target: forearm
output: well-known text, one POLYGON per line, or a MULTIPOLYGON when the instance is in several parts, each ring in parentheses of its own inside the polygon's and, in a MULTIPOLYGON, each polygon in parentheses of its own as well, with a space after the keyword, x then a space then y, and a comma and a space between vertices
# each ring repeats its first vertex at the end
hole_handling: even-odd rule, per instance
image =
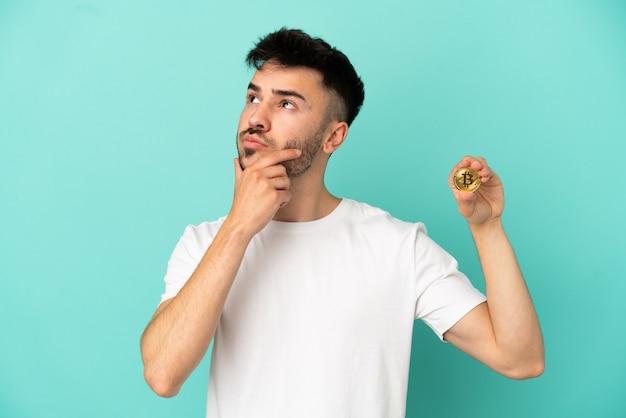
POLYGON ((144 332, 141 341, 141 348, 146 380, 155 392, 162 396, 173 396, 177 394, 181 386, 205 355, 217 327, 227 296, 238 270, 251 237, 239 228, 230 226, 225 222, 194 272, 185 285, 175 297, 163 303, 144 332))
POLYGON ((485 279, 486 284, 487 302, 494 333, 495 343, 507 362, 525 367, 543 367, 544 350, 542 336, 536 312, 530 295, 512 247, 502 225, 500 217, 478 225, 470 224, 470 229, 475 242, 485 279))

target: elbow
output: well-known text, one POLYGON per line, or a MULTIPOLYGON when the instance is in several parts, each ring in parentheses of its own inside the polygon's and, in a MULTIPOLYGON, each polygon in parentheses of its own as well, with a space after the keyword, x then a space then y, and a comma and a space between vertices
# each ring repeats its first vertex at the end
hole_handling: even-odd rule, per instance
POLYGON ((145 366, 144 371, 144 378, 149 386, 158 396, 166 398, 171 398, 175 396, 179 393, 180 389, 180 385, 174 383, 172 379, 167 378, 167 376, 164 376, 162 372, 153 370, 145 366))
POLYGON ((544 373, 545 369, 545 359, 542 357, 531 361, 527 362, 516 367, 509 368, 505 371, 501 372, 504 376, 516 380, 523 380, 535 378, 540 376, 544 373))
POLYGON ((141 354, 144 368, 143 373, 144 378, 149 387, 160 397, 169 398, 176 396, 180 391, 182 384, 177 381, 173 371, 157 359, 155 355, 150 353, 146 348, 142 336, 141 347, 141 354))

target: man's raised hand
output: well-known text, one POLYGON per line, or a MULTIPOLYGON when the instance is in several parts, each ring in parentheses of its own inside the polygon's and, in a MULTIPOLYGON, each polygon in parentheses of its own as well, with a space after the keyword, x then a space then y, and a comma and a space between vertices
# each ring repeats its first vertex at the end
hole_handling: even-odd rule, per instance
POLYGON ((478 225, 501 217, 504 207, 504 196, 502 184, 499 177, 489 166, 484 158, 478 157, 466 156, 454 167, 449 176, 449 185, 453 193, 458 205, 458 209, 462 216, 471 224, 478 225), (481 177, 481 185, 476 191, 472 192, 461 191, 457 190, 453 183, 453 176, 456 170, 464 167, 470 167, 477 171, 481 177))
POLYGON ((279 163, 300 157, 301 151, 297 149, 283 149, 269 152, 252 162, 244 171, 241 167, 238 159, 234 159, 235 171, 235 189, 232 207, 228 216, 229 220, 245 227, 246 231, 253 235, 261 231, 274 216, 280 207, 288 203, 291 197, 290 189, 290 180, 287 175, 285 167, 279 163))

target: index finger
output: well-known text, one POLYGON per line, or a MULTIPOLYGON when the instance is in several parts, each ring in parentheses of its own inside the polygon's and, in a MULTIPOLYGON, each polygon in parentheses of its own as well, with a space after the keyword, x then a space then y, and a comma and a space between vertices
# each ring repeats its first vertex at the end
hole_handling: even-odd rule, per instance
POLYGON ((235 175, 235 180, 238 180, 241 175, 243 171, 239 158, 234 158, 233 161, 234 161, 235 175))
POLYGON ((466 155, 458 162, 453 171, 457 168, 470 167, 480 173, 482 177, 488 177, 490 170, 489 166, 485 158, 480 156, 476 157, 470 155, 466 155))
POLYGON ((271 151, 259 158, 250 165, 255 166, 259 168, 263 168, 268 167, 279 164, 279 163, 297 158, 301 155, 301 150, 297 149, 282 149, 278 150, 271 151))

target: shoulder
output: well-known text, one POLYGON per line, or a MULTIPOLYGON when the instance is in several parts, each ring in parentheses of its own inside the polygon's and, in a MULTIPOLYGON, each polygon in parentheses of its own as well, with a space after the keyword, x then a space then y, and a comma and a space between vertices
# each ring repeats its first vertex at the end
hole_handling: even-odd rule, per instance
POLYGON ((387 227, 392 227, 400 229, 416 229, 426 231, 424 224, 420 222, 410 222, 399 219, 392 215, 387 211, 378 207, 370 205, 370 204, 349 199, 344 199, 348 207, 351 219, 356 222, 364 224, 381 225, 387 227))
POLYGON ((226 217, 222 217, 214 221, 203 222, 197 225, 193 224, 187 225, 184 232, 185 235, 198 236, 214 236, 220 228, 224 222, 226 217))
POLYGON ((427 233, 425 225, 420 222, 409 222, 397 218, 385 210, 366 203, 348 199, 345 199, 348 207, 348 215, 349 223, 355 229, 364 233, 372 233, 378 236, 393 238, 415 239, 417 235, 423 234, 427 233))
POLYGON ((203 251, 208 247, 216 235, 224 221, 226 217, 222 217, 217 220, 209 222, 203 222, 197 225, 191 224, 186 226, 178 244, 179 247, 185 247, 189 249, 196 248, 203 251))

